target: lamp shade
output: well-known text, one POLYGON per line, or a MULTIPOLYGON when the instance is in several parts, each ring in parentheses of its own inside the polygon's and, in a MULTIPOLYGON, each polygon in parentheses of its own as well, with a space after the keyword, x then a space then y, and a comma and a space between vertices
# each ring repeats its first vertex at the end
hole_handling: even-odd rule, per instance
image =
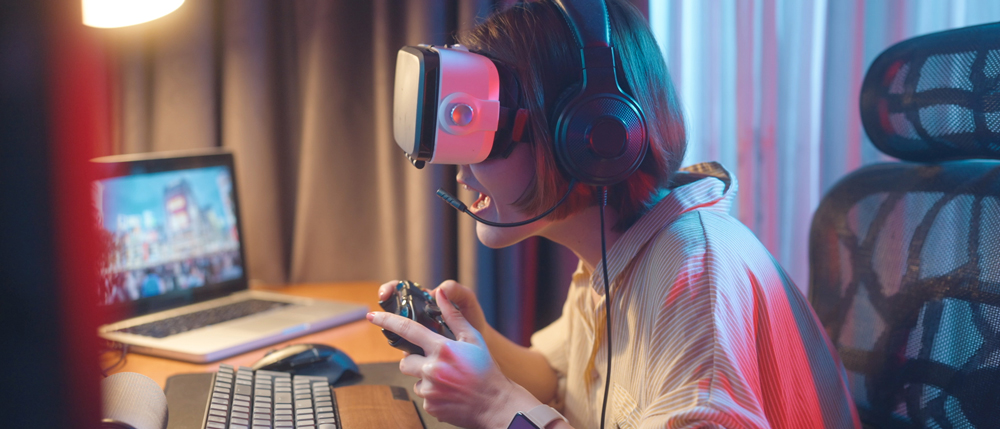
POLYGON ((93 27, 109 28, 129 26, 153 20, 169 14, 183 4, 184 0, 82 0, 83 24, 93 27))

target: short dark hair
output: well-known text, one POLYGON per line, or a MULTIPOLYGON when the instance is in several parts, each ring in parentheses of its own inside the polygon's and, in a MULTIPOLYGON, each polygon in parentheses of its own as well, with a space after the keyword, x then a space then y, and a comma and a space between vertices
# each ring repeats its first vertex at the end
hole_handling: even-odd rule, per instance
MULTIPOLYGON (((467 34, 460 35, 459 42, 473 51, 487 55, 515 74, 522 94, 501 94, 502 99, 519 100, 518 104, 529 111, 536 172, 533 182, 515 205, 529 214, 538 213, 553 205, 566 191, 569 182, 567 176, 558 169, 552 143, 552 122, 557 101, 565 91, 580 80, 580 61, 578 47, 557 6, 548 0, 518 4, 492 14, 467 34)), ((608 190, 608 203, 621 216, 614 229, 624 231, 648 210, 679 168, 686 149, 686 139, 683 118, 666 65, 646 20, 634 7, 619 0, 607 0, 612 42, 618 55, 618 77, 623 89, 635 98, 646 115, 650 147, 637 172, 608 190)), ((561 220, 579 209, 598 203, 595 187, 578 186, 567 202, 550 216, 561 220)))

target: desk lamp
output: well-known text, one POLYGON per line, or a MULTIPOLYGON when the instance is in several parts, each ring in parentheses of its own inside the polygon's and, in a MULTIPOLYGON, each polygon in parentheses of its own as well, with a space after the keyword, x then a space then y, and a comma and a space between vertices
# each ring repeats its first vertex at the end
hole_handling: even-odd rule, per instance
POLYGON ((112 28, 130 26, 154 20, 171 13, 183 4, 184 0, 82 0, 82 7, 83 23, 88 26, 103 28, 112 28))

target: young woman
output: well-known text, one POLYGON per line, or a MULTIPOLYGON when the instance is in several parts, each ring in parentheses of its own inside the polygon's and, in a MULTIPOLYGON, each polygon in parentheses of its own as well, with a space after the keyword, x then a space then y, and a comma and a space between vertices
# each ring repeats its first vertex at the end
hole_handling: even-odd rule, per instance
MULTIPOLYGON (((512 229, 477 224, 477 235, 484 244, 497 249, 533 236, 543 236, 572 250, 581 258, 559 320, 533 335, 530 349, 505 339, 487 324, 473 292, 450 280, 432 291, 458 341, 448 340, 407 319, 382 312, 369 313, 368 319, 424 348, 426 356, 408 355, 400 361, 401 372, 420 378, 413 388, 428 412, 440 420, 469 428, 505 428, 516 414, 548 403, 567 418, 553 420, 546 428, 599 428, 607 366, 606 307, 612 308, 612 366, 605 427, 666 428, 859 428, 840 362, 805 299, 753 234, 727 213, 738 184, 719 164, 709 163, 678 170, 686 148, 683 122, 666 67, 644 18, 624 2, 608 0, 612 42, 620 56, 619 82, 623 82, 645 111, 650 146, 639 170, 625 181, 609 188, 605 230, 611 302, 604 299, 599 197, 595 188, 578 184, 567 202, 542 220, 512 229)), ((526 3, 498 12, 462 38, 461 44, 504 65, 519 81, 521 93, 500 95, 530 112, 531 143, 517 144, 508 157, 460 167, 458 182, 481 195, 470 209, 488 221, 513 222, 528 219, 552 206, 567 190, 569 182, 560 172, 552 149, 551 116, 558 97, 579 78, 579 51, 559 10, 549 1, 526 3)), ((381 286, 381 300, 393 292, 394 281, 381 286)))

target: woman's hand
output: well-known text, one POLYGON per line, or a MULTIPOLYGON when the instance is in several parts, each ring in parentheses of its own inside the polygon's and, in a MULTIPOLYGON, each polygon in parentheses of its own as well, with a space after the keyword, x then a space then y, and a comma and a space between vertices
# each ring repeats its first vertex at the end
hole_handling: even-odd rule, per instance
MULTIPOLYGON (((428 291, 435 299, 440 304, 440 294, 447 294, 447 298, 457 307, 462 316, 489 342, 490 338, 495 332, 487 322, 483 311, 474 292, 463 285, 453 280, 446 280, 433 290, 428 291)), ((381 285, 378 292, 379 301, 384 301, 394 294, 399 280, 394 280, 381 285)))
MULTIPOLYGON (((436 290, 435 295, 445 320, 458 340, 452 341, 409 319, 383 312, 368 313, 368 318, 373 324, 394 332, 424 350, 427 356, 407 355, 400 363, 400 372, 419 378, 413 389, 415 394, 424 399, 424 409, 439 420, 459 426, 473 428, 504 428, 518 411, 527 410, 541 403, 526 390, 504 376, 493 360, 481 334, 460 311, 455 308, 449 294, 456 290, 458 295, 468 291, 466 306, 471 310, 469 303, 473 303, 483 324, 482 312, 471 291, 451 281, 454 286, 436 290)), ((380 299, 384 299, 382 292, 386 284, 380 290, 380 299)))

